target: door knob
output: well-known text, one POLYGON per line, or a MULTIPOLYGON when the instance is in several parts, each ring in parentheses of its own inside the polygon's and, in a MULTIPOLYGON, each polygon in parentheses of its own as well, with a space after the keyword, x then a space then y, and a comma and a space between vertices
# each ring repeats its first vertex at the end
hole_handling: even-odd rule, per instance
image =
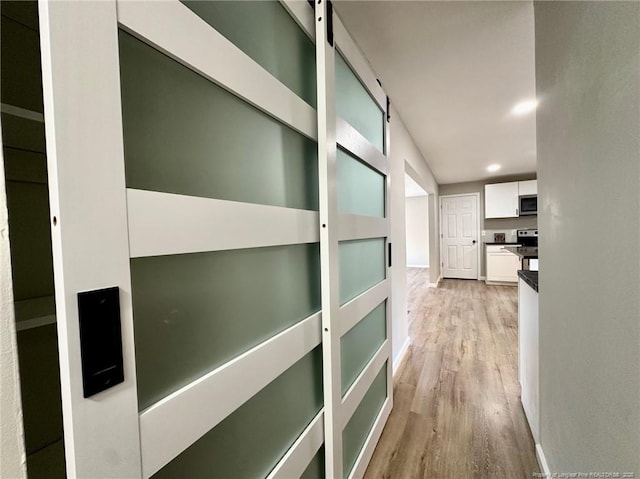
POLYGON ((474 240, 473 239, 472 244, 476 244, 476 240, 474 240))

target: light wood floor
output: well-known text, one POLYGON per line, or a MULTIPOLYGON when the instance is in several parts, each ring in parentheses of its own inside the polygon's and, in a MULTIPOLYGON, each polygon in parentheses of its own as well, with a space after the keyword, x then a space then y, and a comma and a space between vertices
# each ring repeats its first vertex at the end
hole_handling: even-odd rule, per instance
POLYGON ((539 472, 533 442, 519 398, 517 336, 517 287, 486 286, 484 282, 472 280, 443 280, 437 289, 428 289, 428 271, 411 268, 408 274, 408 310, 412 345, 394 380, 394 407, 365 476, 369 479, 390 478, 396 479, 475 478, 531 478, 533 472, 539 472))

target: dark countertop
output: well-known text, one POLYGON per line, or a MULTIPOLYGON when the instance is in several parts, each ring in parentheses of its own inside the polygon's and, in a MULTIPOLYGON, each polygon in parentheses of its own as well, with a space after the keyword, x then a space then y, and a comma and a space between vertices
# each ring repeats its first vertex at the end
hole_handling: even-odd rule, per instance
POLYGON ((511 246, 506 246, 504 249, 524 259, 538 259, 538 247, 530 246, 521 246, 517 247, 511 246))
POLYGON ((487 245, 517 245, 520 243, 514 242, 483 242, 487 245))
POLYGON ((538 293, 538 271, 520 270, 518 272, 518 276, 523 279, 525 283, 526 283, 538 293))

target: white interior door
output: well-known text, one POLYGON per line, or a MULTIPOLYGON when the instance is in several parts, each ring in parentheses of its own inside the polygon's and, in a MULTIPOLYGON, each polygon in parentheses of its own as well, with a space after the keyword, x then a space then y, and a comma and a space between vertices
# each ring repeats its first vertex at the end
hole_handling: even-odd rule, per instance
POLYGON ((478 253, 479 249, 478 236, 478 194, 471 195, 441 196, 441 207, 442 215, 441 219, 442 241, 442 276, 446 278, 473 279, 478 279, 478 253))

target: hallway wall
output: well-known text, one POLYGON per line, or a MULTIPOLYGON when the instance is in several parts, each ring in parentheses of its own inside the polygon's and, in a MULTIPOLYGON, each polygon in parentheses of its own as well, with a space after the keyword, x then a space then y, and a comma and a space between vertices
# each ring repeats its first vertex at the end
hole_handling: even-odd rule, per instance
POLYGON ((539 306, 540 316, 540 442, 551 472, 595 472, 600 471, 640 473, 640 251, 637 246, 640 223, 640 2, 535 2, 537 96, 540 102, 537 118, 540 254, 544 266, 540 272, 539 306))
POLYGON ((405 170, 429 195, 429 246, 430 282, 435 283, 440 275, 439 242, 436 238, 439 230, 438 217, 434 206, 438 201, 438 184, 425 160, 412 139, 400 116, 391 104, 391 184, 390 201, 392 252, 392 289, 393 341, 392 350, 394 369, 409 342, 406 300, 407 296, 406 269, 406 233, 405 210, 405 170))

